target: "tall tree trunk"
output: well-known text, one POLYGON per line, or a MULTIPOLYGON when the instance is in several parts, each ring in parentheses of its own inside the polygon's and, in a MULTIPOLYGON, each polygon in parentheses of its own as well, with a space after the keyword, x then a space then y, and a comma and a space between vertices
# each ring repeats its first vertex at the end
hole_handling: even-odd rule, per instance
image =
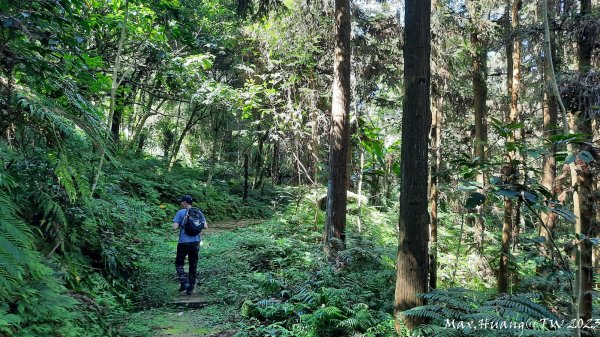
POLYGON ((355 121, 356 135, 358 140, 357 147, 359 154, 357 174, 357 186, 356 188, 358 197, 357 202, 358 211, 357 222, 357 229, 360 234, 363 230, 362 225, 362 213, 363 177, 364 177, 363 173, 365 162, 365 152, 362 143, 362 133, 361 110, 358 106, 359 95, 357 93, 357 82, 359 78, 357 67, 354 67, 354 73, 353 94, 354 98, 353 103, 355 115, 355 121))
MULTIPOLYGON (((397 265, 397 276, 395 293, 394 314, 410 329, 419 325, 423 319, 401 316, 402 311, 424 304, 424 300, 416 295, 428 292, 428 278, 429 274, 428 261, 429 219, 427 190, 428 168, 428 137, 431 125, 430 88, 430 34, 431 0, 407 0, 405 4, 404 74, 405 92, 403 104, 401 153, 402 159, 402 189, 400 195, 399 239, 397 265)), ((396 329, 400 335, 400 325, 397 319, 396 329)))
MULTIPOLYGON (((121 57, 124 41, 126 37, 126 28, 129 15, 129 4, 127 0, 125 2, 125 15, 118 44, 117 53, 115 59, 115 63, 113 68, 113 72, 111 88, 110 103, 109 114, 107 120, 108 128, 109 132, 112 128, 113 116, 115 108, 115 97, 116 91, 119 85, 118 79, 118 75, 120 68, 121 57)), ((102 169, 105 158, 105 147, 100 145, 99 157, 99 161, 90 191, 92 195, 96 189, 102 169)))
POLYGON ((429 190, 431 207, 430 238, 431 242, 430 249, 429 266, 430 270, 429 279, 429 285, 430 289, 437 289, 437 261, 438 207, 439 199, 438 184, 439 180, 438 175, 441 163, 442 120, 443 98, 440 89, 440 84, 434 84, 432 87, 432 98, 433 102, 432 107, 431 142, 432 144, 431 169, 429 190))
POLYGON ((125 107, 127 96, 124 89, 118 92, 119 96, 118 102, 115 103, 114 113, 112 118, 111 133, 113 141, 118 145, 120 140, 120 131, 122 122, 123 114, 125 107))
MULTIPOLYGON (((444 99, 443 92, 445 88, 447 69, 442 54, 445 48, 445 44, 440 34, 432 33, 432 71, 433 75, 431 88, 432 102, 431 106, 432 110, 431 139, 431 167, 429 193, 431 207, 430 216, 430 239, 431 243, 429 249, 429 285, 430 289, 437 289, 437 284, 438 230, 438 215, 439 193, 438 189, 439 177, 439 172, 441 168, 442 118, 444 99)), ((433 11, 437 14, 439 4, 438 0, 432 0, 433 11)))
POLYGON ((357 189, 358 201, 357 199, 358 215, 357 219, 358 233, 362 232, 362 207, 363 185, 363 173, 365 162, 364 150, 361 146, 359 149, 359 161, 358 174, 357 189))
MULTIPOLYGON (((543 125, 544 139, 548 139, 557 134, 558 122, 558 117, 557 102, 550 87, 546 86, 544 93, 543 110, 543 125)), ((544 244, 540 247, 542 255, 551 260, 551 266, 555 256, 554 256, 552 244, 554 228, 557 220, 557 214, 553 212, 542 212, 540 216, 542 222, 539 226, 539 230, 540 236, 545 238, 544 244)), ((549 155, 543 157, 542 171, 543 169, 542 184, 552 194, 552 200, 556 200, 556 161, 555 154, 556 150, 553 146, 549 155)), ((549 59, 545 56, 543 60, 544 78, 547 83, 550 70, 549 59)), ((552 57, 555 59, 554 40, 554 33, 550 37, 552 57)))
MULTIPOLYGON (((579 318, 586 322, 592 318, 592 297, 593 287, 592 244, 589 238, 592 236, 592 219, 594 219, 593 198, 594 190, 591 166, 586 162, 578 159, 576 163, 577 179, 575 187, 574 202, 577 218, 575 231, 577 235, 581 235, 586 238, 580 240, 578 246, 579 263, 578 270, 578 287, 580 291, 579 302, 579 318)), ((590 70, 594 38, 592 28, 586 27, 578 35, 578 68, 581 78, 586 77, 590 70)), ((580 100, 579 110, 576 114, 576 132, 584 133, 590 137, 592 132, 590 119, 586 116, 589 105, 588 100, 584 98, 580 100)), ((580 14, 582 18, 591 15, 591 0, 580 0, 580 14)), ((588 150, 584 146, 580 145, 578 151, 588 150)))
MULTIPOLYGON (((507 15, 510 8, 511 17, 509 26, 512 43, 508 43, 507 52, 508 91, 510 92, 510 110, 507 122, 512 123, 516 123, 520 121, 520 113, 519 98, 521 77, 520 73, 521 55, 521 45, 519 37, 515 36, 515 32, 519 29, 519 12, 522 5, 522 0, 507 0, 507 15)), ((505 205, 502 234, 501 251, 498 279, 498 293, 507 293, 509 288, 510 270, 509 272, 510 258, 510 245, 513 238, 513 226, 518 225, 518 219, 514 214, 513 203, 511 199, 505 197, 505 205)), ((516 163, 518 155, 516 151, 510 151, 508 154, 508 159, 505 165, 503 177, 505 182, 509 184, 515 184, 518 171, 516 163)), ((506 141, 515 143, 520 137, 513 131, 506 141)))
MULTIPOLYGON (((487 140, 487 124, 486 120, 487 112, 487 108, 486 104, 487 98, 487 85, 486 81, 487 73, 487 49, 483 42, 480 38, 478 32, 473 32, 471 35, 471 41, 473 48, 473 60, 472 77, 474 105, 475 125, 475 156, 479 158, 479 162, 485 162, 485 151, 487 140)), ((476 224, 478 233, 477 244, 480 250, 482 250, 485 232, 485 225, 483 219, 483 204, 477 208, 477 217, 476 224)), ((476 179, 481 186, 485 186, 485 175, 482 171, 476 179)), ((480 193, 484 193, 481 189, 480 193)))
MULTIPOLYGON (((591 276, 591 269, 586 268, 583 263, 582 255, 587 254, 585 240, 577 240, 577 247, 575 257, 575 263, 577 268, 576 279, 573 290, 574 294, 573 317, 578 320, 583 319, 586 323, 588 315, 591 315, 591 293, 586 292, 584 288, 587 284, 588 280, 588 276, 591 276)), ((590 215, 591 207, 585 204, 588 200, 585 200, 587 179, 589 175, 584 175, 581 169, 577 169, 576 163, 570 163, 570 168, 573 191, 574 214, 576 219, 575 231, 576 235, 583 234, 589 234, 584 230, 589 230, 590 215)), ((552 89, 553 95, 556 99, 560 107, 563 127, 563 134, 567 135, 570 134, 569 125, 567 118, 567 112, 561 98, 554 71, 551 49, 551 41, 549 23, 547 0, 542 0, 542 15, 544 22, 544 53, 547 58, 549 63, 548 72, 548 84, 552 89)), ((581 336, 580 326, 577 324, 573 334, 576 336, 581 336)), ((569 142, 567 151, 571 154, 575 154, 573 146, 569 142)))
POLYGON ((345 247, 345 237, 347 194, 346 188, 348 176, 349 118, 351 84, 350 86, 351 72, 350 61, 351 57, 350 40, 351 25, 350 6, 350 0, 335 0, 335 39, 333 81, 332 114, 332 119, 330 135, 329 175, 327 202, 324 248, 329 255, 345 247))
POLYGON ((112 129, 113 115, 115 111, 116 103, 116 93, 120 83, 119 78, 118 80, 120 69, 121 61, 121 57, 123 50, 123 46, 126 38, 127 32, 127 26, 129 14, 129 5, 128 0, 125 0, 125 14, 121 29, 119 41, 118 42, 117 53, 115 57, 115 61, 113 69, 110 98, 110 102, 108 120, 108 130, 112 129))

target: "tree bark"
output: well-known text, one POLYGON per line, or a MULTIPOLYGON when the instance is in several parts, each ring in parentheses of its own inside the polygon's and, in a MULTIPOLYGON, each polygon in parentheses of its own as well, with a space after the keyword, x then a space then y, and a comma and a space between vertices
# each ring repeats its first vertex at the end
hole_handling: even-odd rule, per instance
MULTIPOLYGON (((475 155, 482 164, 485 160, 485 148, 487 141, 487 124, 486 120, 487 114, 487 85, 486 81, 487 73, 487 50, 483 42, 480 38, 478 32, 473 32, 471 35, 471 42, 474 49, 473 54, 472 77, 475 123, 475 155)), ((478 249, 482 250, 485 232, 485 224, 483 220, 483 204, 477 208, 477 215, 476 224, 478 233, 477 240, 478 249)), ((485 176, 482 171, 476 179, 481 186, 485 186, 485 176)), ((483 193, 483 189, 478 192, 483 193)))
MULTIPOLYGON (((521 77, 520 73, 521 55, 521 45, 519 37, 513 36, 519 27, 519 12, 522 5, 522 0, 507 0, 507 15, 509 9, 511 14, 508 27, 513 41, 507 45, 507 67, 508 89, 511 98, 510 103, 510 110, 506 122, 511 123, 516 123, 520 121, 520 113, 519 98, 521 77)), ((505 206, 503 222, 500 263, 498 277, 498 293, 508 293, 510 273, 509 269, 510 259, 510 245, 513 238, 513 227, 518 224, 518 220, 514 215, 513 203, 511 199, 505 198, 504 202, 505 206)), ((516 150, 508 153, 508 159, 504 169, 505 175, 505 182, 511 185, 517 183, 516 179, 518 171, 518 165, 515 163, 519 155, 516 150)), ((520 137, 513 131, 507 140, 510 144, 518 141, 520 137)))
MULTIPOLYGON (((111 86, 110 103, 109 114, 107 120, 107 128, 110 132, 112 128, 113 116, 115 108, 115 97, 116 91, 119 85, 118 79, 117 79, 120 68, 120 64, 124 41, 126 36, 126 29, 129 13, 128 1, 126 0, 125 3, 125 15, 118 44, 117 54, 116 54, 111 86)), ((90 191, 92 196, 97 187, 105 158, 105 147, 100 145, 99 157, 100 158, 90 191)))
MULTIPOLYGON (((574 203, 577 217, 575 233, 586 237, 579 240, 578 248, 579 262, 578 270, 579 306, 579 318, 586 322, 592 318, 592 303, 593 281, 592 243, 589 239, 592 235, 592 219, 594 219, 593 198, 594 190, 591 166, 583 160, 577 159, 575 163, 577 174, 574 197, 574 203)), ((590 28, 585 27, 578 37, 578 69, 581 77, 585 77, 590 72, 594 36, 590 28)), ((577 123, 575 132, 585 133, 589 138, 592 134, 591 121, 586 115, 589 108, 587 99, 580 99, 580 106, 575 118, 577 123)), ((580 0, 580 16, 585 17, 591 15, 591 0, 580 0)), ((579 145, 578 151, 585 150, 585 145, 579 145)))
POLYGON ((330 256, 337 251, 345 248, 345 236, 347 197, 346 185, 348 178, 349 117, 351 85, 350 84, 351 74, 350 62, 351 56, 350 41, 351 25, 350 0, 335 0, 335 39, 333 81, 332 116, 330 135, 329 176, 327 199, 326 222, 325 226, 324 241, 325 250, 330 256))
POLYGON ((108 120, 108 129, 111 130, 113 121, 113 115, 115 111, 116 101, 116 92, 120 84, 118 77, 120 69, 121 59, 121 55, 123 51, 123 46, 126 38, 127 32, 127 26, 129 14, 129 5, 128 0, 125 0, 125 16, 122 25, 117 49, 117 53, 115 57, 115 63, 113 67, 112 81, 111 85, 110 102, 108 120))
POLYGON ((441 161, 442 121, 443 97, 439 89, 439 83, 432 85, 433 104, 432 105, 432 123, 431 128, 432 156, 430 184, 429 190, 430 194, 431 211, 430 218, 430 237, 431 243, 429 261, 430 272, 429 277, 429 285, 430 289, 437 289, 437 261, 438 207, 439 200, 438 183, 439 182, 438 173, 440 169, 441 161))
MULTIPOLYGON (((548 139, 557 134, 558 122, 558 114, 556 98, 552 95, 552 91, 550 87, 546 86, 544 93, 543 112, 543 125, 544 139, 548 139)), ((554 228, 557 220, 557 214, 553 212, 542 212, 540 216, 542 222, 539 226, 540 237, 544 237, 545 241, 540 247, 542 255, 551 260, 551 266, 555 256, 552 245, 553 235, 554 228)), ((556 200, 557 191, 556 184, 556 167, 555 148, 550 148, 550 155, 544 156, 542 167, 543 173, 542 180, 542 184, 552 195, 552 200, 556 200)), ((545 81, 548 82, 548 77, 550 64, 548 58, 544 57, 543 61, 544 77, 545 81)), ((552 57, 556 55, 554 48, 554 33, 550 37, 552 57)))
MULTIPOLYGON (((431 49, 433 65, 431 66, 433 75, 431 90, 432 99, 431 150, 431 170, 429 182, 429 195, 431 207, 430 216, 430 239, 431 243, 429 249, 429 289, 436 289, 437 287, 438 227, 438 215, 439 195, 438 186, 439 180, 438 173, 441 167, 442 122, 442 116, 444 100, 443 92, 447 78, 447 69, 442 54, 445 49, 445 44, 438 34, 432 34, 432 45, 431 49)), ((433 0, 432 5, 434 13, 438 11, 438 0, 433 0)))
POLYGON ((115 102, 114 115, 113 113, 111 128, 111 132, 113 141, 118 145, 120 140, 120 130, 123 116, 124 108, 125 110, 126 95, 124 90, 119 91, 119 102, 115 102))
MULTIPOLYGON (((574 293, 573 315, 576 320, 582 319, 587 323, 587 318, 591 313, 591 293, 584 290, 589 281, 587 277, 591 276, 591 268, 587 268, 584 263, 585 257, 583 257, 587 252, 585 241, 577 239, 577 248, 575 254, 575 263, 577 268, 576 277, 576 281, 573 289, 574 293)), ((573 191, 573 196, 574 212, 576 219, 575 231, 576 235, 583 234, 587 234, 586 230, 589 230, 589 223, 591 218, 588 213, 591 211, 592 215, 591 205, 586 205, 586 186, 589 175, 584 175, 581 169, 579 171, 575 163, 570 163, 570 168, 573 191)), ((560 107, 563 127, 563 134, 567 135, 570 134, 569 126, 567 118, 567 112, 561 98, 554 71, 551 49, 551 42, 549 24, 547 0, 542 0, 542 15, 544 22, 544 54, 548 59, 549 65, 548 70, 548 83, 560 107)), ((578 324, 574 330, 574 336, 581 336, 581 330, 578 324)), ((575 154, 572 143, 569 143, 567 150, 569 154, 575 154)), ((575 132, 579 130, 571 130, 575 132)))
MULTIPOLYGON (((424 304, 424 300, 416 295, 428 292, 428 280, 429 272, 428 261, 429 219, 427 190, 428 169, 428 137, 431 125, 430 88, 430 55, 431 51, 430 36, 431 0, 407 0, 405 4, 404 75, 405 90, 402 119, 402 141, 401 150, 402 160, 399 229, 399 241, 394 309, 394 314, 411 330, 421 323, 423 319, 401 316, 402 311, 424 304)), ((398 335, 400 333, 400 320, 396 325, 398 335)))

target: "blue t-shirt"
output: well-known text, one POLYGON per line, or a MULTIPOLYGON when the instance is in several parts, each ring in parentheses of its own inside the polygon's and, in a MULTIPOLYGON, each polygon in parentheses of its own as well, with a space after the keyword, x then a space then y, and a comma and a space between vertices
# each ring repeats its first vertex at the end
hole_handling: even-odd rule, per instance
MULTIPOLYGON (((197 242, 201 241, 201 235, 191 236, 187 235, 184 230, 182 225, 185 217, 187 213, 188 209, 184 208, 178 211, 173 219, 173 223, 178 223, 180 231, 178 243, 184 243, 197 242)), ((206 223, 204 215, 200 211, 201 222, 206 223)))

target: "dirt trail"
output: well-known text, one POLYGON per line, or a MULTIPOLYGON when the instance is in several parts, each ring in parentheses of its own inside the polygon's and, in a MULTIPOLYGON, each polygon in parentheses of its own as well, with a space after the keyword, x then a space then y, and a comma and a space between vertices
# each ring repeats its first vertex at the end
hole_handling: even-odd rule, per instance
MULTIPOLYGON (((237 332, 230 330, 218 331, 195 328, 194 325, 197 315, 196 311, 207 306, 214 304, 206 300, 202 293, 195 293, 190 296, 182 295, 174 297, 171 305, 177 308, 173 312, 167 313, 162 318, 167 320, 168 324, 158 328, 155 337, 233 337, 237 332)), ((203 231, 203 235, 209 235, 238 229, 259 224, 265 221, 265 219, 247 219, 243 220, 232 220, 220 222, 209 223, 209 227, 203 231)))

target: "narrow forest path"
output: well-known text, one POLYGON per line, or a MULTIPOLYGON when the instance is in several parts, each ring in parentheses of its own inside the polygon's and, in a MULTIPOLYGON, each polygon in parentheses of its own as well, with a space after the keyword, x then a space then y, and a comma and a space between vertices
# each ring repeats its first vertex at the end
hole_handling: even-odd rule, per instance
MULTIPOLYGON (((151 331, 151 335, 155 337, 233 337, 238 331, 240 318, 239 313, 239 303, 233 302, 228 294, 236 290, 230 289, 231 277, 235 275, 229 267, 235 264, 235 255, 231 254, 235 249, 231 244, 237 236, 235 232, 240 229, 259 224, 267 220, 261 219, 248 219, 209 223, 209 227, 202 234, 203 238, 198 267, 198 284, 194 293, 190 296, 175 291, 178 286, 177 282, 174 278, 168 279, 167 289, 173 288, 171 299, 164 307, 146 310, 135 314, 136 325, 145 327, 144 331, 151 331)), ((161 260, 175 257, 176 242, 170 240, 164 243, 164 250, 172 252, 172 257, 163 254, 161 260)), ((170 274, 174 274, 174 267, 170 274)))

